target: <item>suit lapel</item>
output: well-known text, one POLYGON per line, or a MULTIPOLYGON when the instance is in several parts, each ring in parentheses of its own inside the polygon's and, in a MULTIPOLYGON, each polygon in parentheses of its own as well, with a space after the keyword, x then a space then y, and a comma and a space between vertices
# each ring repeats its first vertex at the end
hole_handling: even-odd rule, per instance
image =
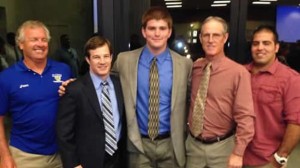
POLYGON ((82 89, 84 90, 84 94, 88 95, 86 96, 92 107, 100 118, 102 119, 103 118, 99 102, 97 94, 94 86, 89 73, 88 73, 84 75, 83 84, 86 86, 82 89))
POLYGON ((130 86, 129 86, 131 90, 131 94, 134 104, 136 104, 137 87, 137 76, 138 66, 138 62, 142 51, 142 47, 141 49, 137 50, 136 51, 132 56, 128 56, 132 58, 132 60, 131 58, 129 64, 128 68, 129 66, 129 70, 130 78, 128 79, 132 79, 130 81, 130 86))
POLYGON ((115 76, 111 75, 110 76, 110 77, 113 83, 116 96, 118 106, 118 110, 120 115, 120 118, 122 118, 124 114, 123 113, 123 106, 124 108, 123 101, 123 97, 121 87, 120 82, 115 76))
MULTIPOLYGON (((128 73, 128 82, 124 82, 129 86, 127 86, 130 91, 129 95, 127 95, 126 99, 131 99, 132 101, 132 106, 128 108, 129 110, 126 111, 126 115, 128 127, 128 136, 131 142, 134 142, 135 147, 140 151, 144 153, 141 137, 139 129, 138 124, 136 113, 136 106, 137 88, 137 84, 138 64, 141 53, 143 49, 143 48, 136 50, 131 54, 133 55, 128 55, 128 71, 125 73, 128 73)), ((128 147, 131 148, 133 147, 128 147)))
MULTIPOLYGON (((178 74, 182 73, 178 71, 180 71, 180 63, 176 57, 174 55, 175 53, 174 52, 170 50, 171 55, 173 64, 173 77, 172 90, 171 107, 171 113, 173 110, 175 105, 176 99, 178 92, 178 87, 179 89, 178 82, 178 74)), ((179 94, 178 96, 180 96, 179 94)))

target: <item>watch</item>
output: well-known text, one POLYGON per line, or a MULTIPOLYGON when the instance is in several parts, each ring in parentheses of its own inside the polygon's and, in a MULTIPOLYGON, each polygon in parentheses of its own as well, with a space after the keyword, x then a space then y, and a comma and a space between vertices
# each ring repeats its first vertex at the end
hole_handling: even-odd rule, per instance
POLYGON ((285 165, 287 163, 288 159, 287 157, 282 157, 277 154, 277 151, 274 155, 275 160, 281 165, 285 165))

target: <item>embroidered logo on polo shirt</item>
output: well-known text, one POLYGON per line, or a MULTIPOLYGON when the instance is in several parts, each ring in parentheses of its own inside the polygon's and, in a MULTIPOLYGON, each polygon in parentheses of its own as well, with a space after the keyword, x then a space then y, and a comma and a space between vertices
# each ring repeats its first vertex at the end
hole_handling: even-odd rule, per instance
POLYGON ((61 80, 62 74, 52 74, 52 76, 54 79, 54 81, 52 82, 56 83, 60 83, 63 81, 61 80))
POLYGON ((21 88, 19 89, 23 88, 29 87, 29 84, 21 84, 19 88, 21 88))

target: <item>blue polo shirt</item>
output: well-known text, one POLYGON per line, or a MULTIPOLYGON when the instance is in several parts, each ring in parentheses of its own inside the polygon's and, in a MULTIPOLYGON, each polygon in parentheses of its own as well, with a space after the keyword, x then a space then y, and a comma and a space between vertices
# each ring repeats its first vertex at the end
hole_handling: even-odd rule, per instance
POLYGON ((157 62, 159 78, 160 85, 159 86, 159 91, 160 89, 159 96, 160 100, 159 105, 159 134, 163 134, 170 131, 171 102, 172 93, 173 77, 173 65, 171 56, 170 52, 168 48, 160 54, 156 56, 153 55, 145 45, 143 50, 138 63, 137 81, 137 116, 140 133, 144 135, 148 135, 149 105, 149 80, 150 68, 153 58, 155 57, 157 58, 157 62))
POLYGON ((48 58, 47 63, 44 71, 41 75, 29 69, 24 65, 23 60, 20 61, 0 73, 0 100, 1 104, 0 109, 0 115, 4 115, 8 112, 11 113, 13 124, 10 137, 10 145, 15 147, 25 152, 36 154, 49 155, 54 154, 57 150, 55 131, 55 123, 59 97, 58 93, 58 89, 62 81, 66 80, 72 77, 70 68, 65 64, 53 61, 48 58))

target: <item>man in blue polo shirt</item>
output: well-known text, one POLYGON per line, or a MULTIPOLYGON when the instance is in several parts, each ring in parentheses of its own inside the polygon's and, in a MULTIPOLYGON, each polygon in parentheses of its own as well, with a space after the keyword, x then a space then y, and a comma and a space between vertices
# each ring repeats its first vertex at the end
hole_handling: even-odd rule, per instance
POLYGON ((55 121, 59 96, 57 91, 62 81, 69 79, 71 76, 71 70, 67 65, 47 59, 48 51, 48 45, 50 38, 49 31, 45 25, 38 21, 27 21, 22 24, 18 30, 16 40, 23 53, 24 58, 4 71, 0 73, 0 156, 1 160, 0 167, 44 168, 58 168, 62 167, 60 158, 57 154, 57 149, 55 131, 55 121), (10 136, 10 144, 7 143, 4 131, 4 117, 6 113, 11 113, 13 125, 10 136))

